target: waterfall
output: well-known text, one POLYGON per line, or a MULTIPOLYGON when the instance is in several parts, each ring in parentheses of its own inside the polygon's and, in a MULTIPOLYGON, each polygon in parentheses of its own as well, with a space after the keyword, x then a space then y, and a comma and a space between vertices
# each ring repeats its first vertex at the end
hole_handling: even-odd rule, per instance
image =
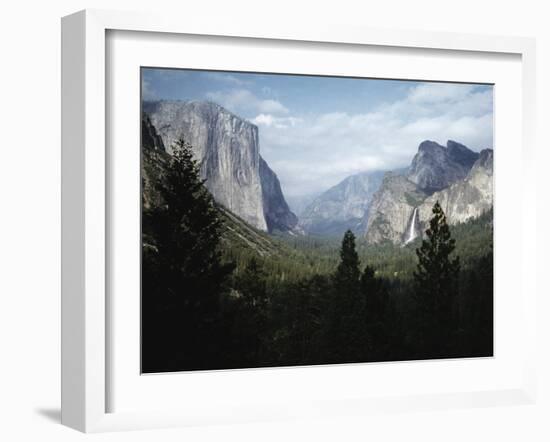
POLYGON ((417 211, 418 209, 419 208, 415 207, 412 215, 412 219, 410 225, 407 237, 405 241, 405 245, 413 241, 416 237, 416 227, 417 211))

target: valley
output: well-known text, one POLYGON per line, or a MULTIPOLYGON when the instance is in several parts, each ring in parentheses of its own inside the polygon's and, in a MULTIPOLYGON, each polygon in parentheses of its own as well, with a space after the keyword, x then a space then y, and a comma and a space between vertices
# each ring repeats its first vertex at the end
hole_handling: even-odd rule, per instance
POLYGON ((483 356, 492 356, 493 150, 474 151, 452 140, 444 146, 432 141, 421 142, 410 164, 394 170, 373 170, 351 175, 311 200, 297 216, 289 207, 279 177, 260 154, 261 134, 258 127, 214 103, 198 101, 144 102, 142 118, 142 273, 144 342, 143 351, 144 371, 150 373, 171 371, 483 356))
MULTIPOLYGON (((277 175, 260 154, 261 135, 256 126, 211 102, 162 101, 158 102, 144 102, 142 129, 143 147, 170 155, 171 146, 178 137, 184 137, 193 147, 205 184, 218 204, 258 230, 270 233, 338 238, 348 229, 371 244, 379 244, 388 241, 396 245, 402 245, 422 236, 436 201, 441 203, 451 225, 477 218, 493 207, 493 150, 488 148, 478 153, 450 139, 445 147, 432 141, 422 141, 410 164, 402 168, 390 171, 374 170, 352 175, 322 193, 300 211, 299 217, 289 208, 277 175)), ((149 157, 146 153, 144 157, 144 176, 147 181, 147 161, 149 157)))

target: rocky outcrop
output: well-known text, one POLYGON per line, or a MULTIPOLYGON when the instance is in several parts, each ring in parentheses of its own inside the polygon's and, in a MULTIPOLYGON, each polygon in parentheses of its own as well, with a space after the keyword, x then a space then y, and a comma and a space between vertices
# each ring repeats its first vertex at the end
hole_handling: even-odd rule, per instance
POLYGON ((423 204, 419 206, 419 220, 425 226, 432 215, 431 211, 436 201, 438 201, 446 215, 447 219, 450 224, 457 224, 479 216, 493 207, 493 149, 487 149, 480 152, 479 157, 465 178, 453 184, 446 189, 436 192, 426 199, 423 204))
POLYGON ((479 157, 479 153, 474 152, 464 145, 459 143, 452 140, 447 140, 447 151, 449 156, 454 162, 459 164, 463 166, 464 168, 469 170, 477 160, 479 157))
POLYGON ((144 149, 155 150, 164 152, 166 150, 162 139, 151 122, 150 118, 147 114, 143 113, 142 115, 141 134, 141 144, 144 149))
POLYGON ((301 214, 299 226, 305 233, 320 235, 340 235, 349 229, 358 231, 360 227, 375 192, 379 188, 385 172, 367 172, 354 175, 348 177, 322 194, 306 207, 301 214))
POLYGON ((148 115, 143 113, 141 123, 141 143, 142 147, 141 166, 142 192, 142 198, 143 208, 147 210, 162 204, 162 198, 154 183, 162 176, 163 170, 168 165, 169 157, 165 150, 163 142, 161 138, 152 124, 148 115))
POLYGON ((459 143, 448 141, 447 148, 430 141, 425 141, 420 145, 406 176, 388 175, 374 196, 367 215, 364 232, 368 241, 374 243, 389 241, 395 244, 405 244, 422 235, 429 222, 434 204, 438 200, 446 214, 449 224, 458 224, 479 216, 491 209, 493 202, 493 151, 489 149, 476 153, 459 143))
POLYGON ((479 155, 461 144, 451 141, 447 141, 447 147, 442 146, 435 142, 431 141, 425 141, 420 144, 417 153, 413 159, 407 175, 408 179, 414 183, 425 192, 432 193, 446 188, 455 182, 464 179, 477 159, 479 155))
POLYGON ((375 194, 368 210, 366 226, 366 238, 368 242, 375 243, 379 243, 389 241, 395 244, 403 243, 408 240, 407 233, 407 229, 412 221, 414 216, 415 208, 422 204, 427 195, 419 187, 404 176, 389 172, 385 176, 379 189, 375 194))
POLYGON ((201 177, 206 180, 205 184, 217 202, 256 228, 267 231, 272 225, 281 230, 292 230, 294 214, 288 209, 276 177, 266 164, 261 175, 261 160, 259 152, 259 138, 257 126, 233 114, 215 103, 199 101, 159 101, 143 103, 143 112, 150 117, 150 122, 156 129, 167 152, 172 154, 172 146, 179 138, 183 138, 193 146, 195 156, 199 162, 201 177), (269 213, 263 213, 266 207, 269 213))
POLYGON ((207 102, 161 101, 152 103, 145 103, 143 109, 150 117, 151 121, 162 138, 168 153, 172 153, 172 147, 179 138, 183 138, 193 146, 195 155, 200 164, 201 177, 206 180, 206 186, 218 202, 258 229, 266 231, 267 226, 263 212, 262 194, 259 173, 259 147, 257 127, 239 118, 216 104, 207 102))
POLYGON ((298 218, 290 209, 283 195, 279 180, 276 174, 270 168, 263 158, 260 155, 259 164, 259 171, 262 190, 263 210, 267 226, 269 232, 278 231, 284 232, 295 229, 298 222, 298 218))

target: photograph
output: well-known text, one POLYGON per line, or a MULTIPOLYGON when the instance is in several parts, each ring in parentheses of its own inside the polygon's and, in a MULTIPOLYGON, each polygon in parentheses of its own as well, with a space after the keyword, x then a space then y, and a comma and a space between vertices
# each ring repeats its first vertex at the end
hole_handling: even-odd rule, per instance
POLYGON ((222 71, 156 67, 141 67, 141 147, 141 373, 148 374, 187 371, 372 363, 457 358, 493 357, 493 230, 494 84, 275 73, 222 71))

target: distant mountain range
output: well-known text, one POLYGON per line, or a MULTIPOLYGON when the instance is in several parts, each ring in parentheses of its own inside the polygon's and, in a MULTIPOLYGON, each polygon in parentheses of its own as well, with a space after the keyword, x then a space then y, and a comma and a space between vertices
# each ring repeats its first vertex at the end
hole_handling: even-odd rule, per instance
POLYGON ((357 231, 360 227, 373 196, 380 186, 384 176, 384 172, 376 171, 356 174, 348 177, 313 200, 300 214, 299 227, 309 234, 322 235, 340 235, 348 229, 357 231))
POLYGON ((462 144, 449 140, 445 147, 433 141, 422 141, 409 167, 394 171, 370 171, 350 176, 315 198, 300 213, 300 220, 289 208, 277 176, 260 154, 260 133, 255 125, 233 114, 215 103, 199 101, 157 101, 143 103, 142 126, 142 146, 144 150, 142 168, 146 189, 145 204, 154 204, 154 192, 147 184, 151 174, 156 173, 171 153, 171 145, 182 136, 193 146, 206 185, 218 203, 256 229, 267 232, 281 232, 331 236, 339 236, 349 228, 373 243, 389 241, 395 244, 404 244, 423 234, 436 200, 440 202, 450 223, 454 224, 475 218, 491 208, 493 203, 493 152, 490 148, 477 153, 462 144))

